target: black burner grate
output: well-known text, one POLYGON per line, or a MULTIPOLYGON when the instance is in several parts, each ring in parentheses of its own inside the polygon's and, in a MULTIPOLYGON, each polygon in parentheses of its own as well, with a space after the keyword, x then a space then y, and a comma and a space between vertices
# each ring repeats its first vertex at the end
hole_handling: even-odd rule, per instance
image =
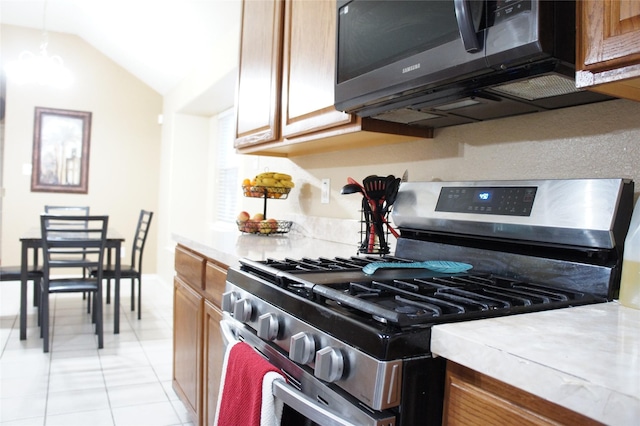
POLYGON ((564 289, 552 288, 540 284, 528 283, 487 274, 437 277, 424 279, 376 280, 335 284, 328 286, 315 286, 313 290, 325 303, 348 308, 364 315, 369 315, 379 322, 401 326, 458 321, 477 318, 536 311, 602 301, 590 294, 564 289))
MULTIPOLYGON (((279 270, 293 273, 298 272, 327 271, 334 271, 338 270, 343 271, 360 270, 366 265, 372 262, 380 261, 380 257, 354 257, 345 258, 340 257, 332 258, 326 258, 322 257, 316 258, 309 258, 293 259, 289 258, 281 259, 268 259, 259 263, 272 268, 279 270)), ((394 258, 385 258, 384 261, 390 261, 394 258)))

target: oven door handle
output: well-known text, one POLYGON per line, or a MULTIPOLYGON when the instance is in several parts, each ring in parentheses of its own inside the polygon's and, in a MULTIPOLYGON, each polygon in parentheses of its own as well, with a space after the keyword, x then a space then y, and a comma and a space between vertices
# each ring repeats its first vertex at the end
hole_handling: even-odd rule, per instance
MULTIPOLYGON (((358 426, 353 423, 341 418, 331 411, 324 408, 317 402, 312 399, 292 386, 281 380, 275 380, 272 385, 272 392, 275 397, 281 400, 287 405, 305 417, 317 423, 330 426, 358 426)), ((238 342, 239 340, 233 330, 234 328, 231 321, 223 319, 220 323, 225 350, 229 343, 238 342)))

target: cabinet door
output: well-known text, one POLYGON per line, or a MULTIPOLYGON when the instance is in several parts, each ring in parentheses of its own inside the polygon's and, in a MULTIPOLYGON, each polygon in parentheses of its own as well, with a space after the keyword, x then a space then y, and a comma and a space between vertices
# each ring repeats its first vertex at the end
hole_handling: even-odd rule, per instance
POLYGON ((179 277, 175 276, 174 281, 174 327, 173 336, 174 344, 173 387, 180 396, 196 423, 200 425, 201 403, 201 383, 200 379, 202 370, 201 351, 203 311, 203 298, 179 277))
POLYGON ((290 0, 286 2, 284 40, 282 102, 282 136, 288 138, 325 129, 331 127, 355 122, 356 118, 348 114, 337 111, 334 107, 335 56, 336 40, 336 13, 337 9, 335 0, 290 0))
POLYGON ((208 301, 205 301, 204 308, 204 327, 203 358, 204 362, 203 369, 204 378, 203 383, 203 421, 208 425, 213 425, 217 403, 222 372, 222 368, 224 356, 224 345, 219 324, 222 317, 222 312, 215 306, 208 301))
POLYGON ((452 362, 448 361, 446 375, 444 413, 443 424, 450 425, 474 425, 499 424, 528 425, 534 426, 545 425, 571 424, 582 425, 598 425, 599 423, 589 418, 502 382, 452 362))
POLYGON ((583 88, 606 84, 610 84, 596 89, 617 96, 640 100, 640 2, 625 0, 585 0, 577 3, 578 21, 580 29, 577 39, 577 64, 576 82, 577 86, 583 88))
POLYGON ((280 139, 280 114, 281 72, 283 0, 262 0, 258 1, 246 0, 243 3, 242 25, 237 104, 237 130, 235 146, 236 148, 274 141, 280 139))

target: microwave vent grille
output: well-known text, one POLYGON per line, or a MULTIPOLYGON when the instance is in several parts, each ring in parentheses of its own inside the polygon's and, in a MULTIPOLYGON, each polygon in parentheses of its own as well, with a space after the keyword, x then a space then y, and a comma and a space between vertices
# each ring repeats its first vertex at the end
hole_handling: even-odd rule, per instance
POLYGON ((554 74, 549 74, 525 80, 505 84, 498 86, 492 87, 491 90, 497 92, 513 96, 530 101, 578 92, 580 91, 576 88, 574 80, 565 76, 554 74))
POLYGON ((407 108, 395 110, 380 114, 373 117, 373 118, 386 121, 398 123, 407 124, 414 123, 419 121, 437 118, 441 117, 438 115, 411 109, 407 108))

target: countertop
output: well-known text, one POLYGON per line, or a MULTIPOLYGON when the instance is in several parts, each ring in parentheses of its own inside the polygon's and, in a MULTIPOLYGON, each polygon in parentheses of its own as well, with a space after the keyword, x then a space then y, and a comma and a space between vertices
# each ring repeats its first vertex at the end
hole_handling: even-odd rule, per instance
MULTIPOLYGON (((615 302, 480 320, 434 326, 431 345, 433 353, 597 420, 610 425, 637 425, 640 418, 640 310, 626 308, 615 302)), ((230 266, 236 266, 241 257, 262 261, 268 257, 278 259, 286 257, 351 256, 357 253, 356 245, 337 243, 294 234, 262 236, 242 234, 235 230, 206 232, 197 236, 173 235, 175 241, 230 266)))
POLYGON ((609 425, 637 425, 640 421, 640 310, 627 308, 614 301, 609 303, 599 304, 482 320, 440 325, 434 327, 432 337, 432 352, 438 355, 609 425))
POLYGON ((231 267, 238 265, 239 258, 247 258, 253 260, 263 260, 267 258, 281 259, 287 257, 299 258, 304 257, 314 257, 325 256, 329 257, 342 256, 352 256, 357 254, 357 248, 355 244, 346 244, 317 239, 295 233, 267 235, 245 234, 236 230, 220 231, 211 230, 197 235, 172 234, 174 241, 219 261, 231 267))

